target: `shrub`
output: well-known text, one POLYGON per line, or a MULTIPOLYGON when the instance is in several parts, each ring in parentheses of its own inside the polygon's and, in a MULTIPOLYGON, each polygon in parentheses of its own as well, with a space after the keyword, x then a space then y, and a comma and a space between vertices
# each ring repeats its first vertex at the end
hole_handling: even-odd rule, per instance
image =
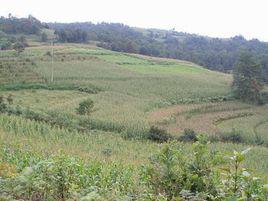
POLYGON ((91 87, 79 87, 78 90, 79 91, 91 94, 96 94, 101 90, 93 86, 91 87))
POLYGON ((152 159, 152 165, 151 178, 150 182, 153 187, 155 194, 161 194, 165 196, 169 200, 179 200, 180 197, 182 197, 181 193, 185 195, 188 190, 187 200, 189 200, 190 196, 198 195, 200 198, 208 194, 211 197, 215 197, 217 193, 216 187, 218 174, 214 169, 221 161, 218 156, 218 155, 208 152, 206 144, 198 142, 193 145, 193 152, 186 154, 182 147, 175 143, 167 145, 161 150, 161 152, 152 159))
POLYGON ((183 135, 178 138, 180 140, 178 141, 189 142, 196 142, 197 140, 197 134, 194 130, 190 129, 186 128, 188 129, 184 129, 183 135))
POLYGON ((154 195, 161 195, 162 200, 224 200, 265 200, 268 194, 261 180, 251 175, 242 165, 242 163, 245 159, 245 155, 250 149, 240 152, 235 151, 232 156, 225 157, 221 154, 217 152, 209 151, 207 145, 206 141, 202 136, 198 136, 198 141, 194 143, 189 152, 185 153, 185 149, 182 145, 174 143, 168 144, 156 155, 151 159, 151 167, 147 169, 148 179, 149 184, 152 188, 154 195))
POLYGON ((165 131, 167 130, 161 129, 155 126, 151 126, 150 131, 149 129, 148 139, 159 142, 166 142, 171 139, 172 139, 172 136, 165 131))
POLYGON ((9 105, 13 104, 13 96, 10 94, 7 98, 8 104, 11 104, 9 105))
POLYGON ((7 106, 5 102, 4 101, 0 101, 0 113, 5 113, 7 110, 7 106))
POLYGON ((223 134, 221 138, 223 142, 241 143, 243 143, 245 141, 242 136, 241 131, 235 130, 237 129, 232 129, 232 131, 228 133, 223 134))
POLYGON ((79 107, 76 109, 78 114, 81 115, 88 115, 93 111, 94 103, 91 99, 86 99, 88 100, 85 100, 79 103, 79 107))
POLYGON ((45 56, 50 56, 51 57, 52 56, 50 51, 47 51, 45 54, 45 56))

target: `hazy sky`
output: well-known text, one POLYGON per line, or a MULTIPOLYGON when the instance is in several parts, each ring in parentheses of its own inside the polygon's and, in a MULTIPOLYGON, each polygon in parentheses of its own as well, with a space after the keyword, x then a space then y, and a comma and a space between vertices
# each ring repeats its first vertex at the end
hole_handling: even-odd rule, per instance
POLYGON ((132 26, 148 28, 158 28, 169 29, 174 28, 178 31, 182 31, 217 37, 230 37, 241 34, 248 39, 257 38, 264 41, 268 41, 268 0, 64 0, 0 0, 0 15, 7 16, 9 12, 18 17, 23 17, 31 14, 42 21, 51 22, 72 22, 76 21, 109 22, 120 22, 132 26))

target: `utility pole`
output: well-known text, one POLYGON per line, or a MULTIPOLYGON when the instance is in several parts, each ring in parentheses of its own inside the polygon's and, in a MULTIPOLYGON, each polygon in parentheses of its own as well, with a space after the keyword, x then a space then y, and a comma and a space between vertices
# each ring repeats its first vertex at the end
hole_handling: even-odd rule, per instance
POLYGON ((53 45, 54 47, 54 43, 52 40, 51 45, 52 49, 51 53, 52 51, 51 58, 51 84, 54 80, 54 52, 53 45))

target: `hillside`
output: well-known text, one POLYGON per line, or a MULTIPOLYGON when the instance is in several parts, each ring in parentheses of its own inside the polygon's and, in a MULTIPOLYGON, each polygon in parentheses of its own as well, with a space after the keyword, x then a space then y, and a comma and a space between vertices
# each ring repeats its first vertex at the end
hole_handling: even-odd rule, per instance
MULTIPOLYGON (((52 47, 47 43, 40 43, 31 36, 27 36, 32 39, 29 47, 19 54, 13 50, 1 51, 0 60, 0 96, 7 105, 7 109, 0 113, 0 174, 10 179, 2 181, 11 183, 0 183, 5 191, 27 200, 30 196, 13 191, 15 185, 20 185, 24 192, 28 184, 33 187, 31 196, 45 188, 50 200, 60 200, 52 196, 59 194, 55 190, 60 188, 52 176, 63 178, 72 184, 69 188, 82 195, 90 193, 82 191, 91 185, 96 193, 112 200, 121 199, 145 200, 144 196, 155 196, 148 181, 150 177, 145 167, 151 163, 151 157, 166 145, 173 146, 164 140, 159 144, 159 139, 151 136, 151 126, 165 129, 175 141, 185 134, 185 129, 191 129, 197 133, 204 133, 212 143, 207 146, 214 153, 219 152, 227 155, 235 149, 241 151, 249 147, 252 149, 243 164, 253 170, 266 181, 268 176, 267 157, 268 153, 267 123, 267 105, 259 107, 246 104, 233 100, 230 94, 231 75, 213 71, 187 61, 117 52, 86 44, 74 44, 58 43, 53 46, 53 66, 52 62, 52 47), (87 115, 79 115, 76 110, 80 103, 89 98, 94 102, 93 111, 87 115), (38 182, 31 181, 27 175, 33 176, 38 182), (64 173, 63 167, 69 170, 64 173), (53 69, 53 81, 51 79, 53 69), (48 172, 51 177, 46 176, 48 172)), ((177 145, 181 147, 184 153, 195 153, 194 145, 178 140, 177 145)), ((146 200, 162 200, 158 197, 146 200)))
POLYGON ((23 34, 27 36, 32 35, 40 42, 51 42, 51 36, 54 31, 56 37, 52 36, 54 41, 68 43, 92 43, 96 44, 100 47, 120 52, 135 53, 144 55, 185 60, 190 61, 209 69, 224 72, 231 72, 235 65, 239 57, 242 52, 249 52, 256 57, 262 68, 262 78, 266 83, 268 79, 268 43, 257 40, 258 39, 247 40, 241 35, 228 38, 214 38, 193 34, 186 33, 173 30, 148 29, 132 27, 118 23, 102 23, 96 24, 89 22, 63 23, 46 23, 42 22, 30 15, 26 18, 17 18, 11 15, 8 18, 0 17, 0 49, 10 49, 14 46, 14 42, 19 41, 19 36, 23 34))
POLYGON ((96 41, 100 47, 116 51, 142 54, 152 56, 171 58, 186 60, 193 62, 210 69, 225 72, 231 72, 242 51, 248 51, 256 57, 262 65, 262 75, 264 80, 267 81, 268 57, 268 43, 257 40, 258 39, 247 40, 242 36, 235 36, 231 38, 214 38, 193 34, 186 33, 173 30, 147 29, 131 27, 118 23, 105 23, 95 24, 88 22, 84 22, 80 23, 48 23, 49 27, 55 30, 60 42, 77 42, 96 41))
POLYGON ((136 133, 146 133, 150 126, 155 124, 166 129, 175 136, 179 136, 185 129, 190 128, 197 132, 206 133, 212 135, 226 135, 234 129, 243 135, 245 142, 253 143, 257 140, 266 144, 268 143, 265 132, 267 106, 256 107, 230 100, 230 93, 231 75, 210 71, 190 62, 168 59, 164 59, 133 54, 118 53, 87 45, 60 45, 54 46, 53 83, 50 83, 51 77, 51 57, 47 54, 51 47, 43 46, 28 48, 20 55, 19 59, 11 59, 15 52, 11 51, 6 51, 2 58, 2 75, 1 81, 3 89, 10 89, 18 87, 31 89, 35 84, 42 83, 41 89, 34 92, 28 90, 10 92, 14 98, 14 103, 24 107, 42 110, 49 107, 51 111, 60 111, 64 108, 66 112, 76 113, 74 109, 82 99, 89 97, 96 103, 96 109, 91 116, 102 125, 110 126, 112 130, 120 131, 125 130, 136 133), (86 88, 91 95, 80 92, 62 91, 47 91, 49 85, 56 86, 55 89, 65 89, 86 88), (8 66, 7 71, 4 65, 8 66), (26 84, 35 83, 32 85, 26 84))

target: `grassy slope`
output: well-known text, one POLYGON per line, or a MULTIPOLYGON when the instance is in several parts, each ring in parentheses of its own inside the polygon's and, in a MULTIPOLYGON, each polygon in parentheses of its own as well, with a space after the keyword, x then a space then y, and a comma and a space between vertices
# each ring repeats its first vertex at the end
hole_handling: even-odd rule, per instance
MULTIPOLYGON (((2 91, 0 94, 6 96, 12 94, 14 98, 14 105, 18 104, 38 111, 55 111, 75 114, 75 109, 80 101, 89 97, 95 101, 95 110, 90 117, 101 121, 125 126, 134 130, 147 130, 151 124, 157 124, 166 121, 165 126, 176 135, 186 127, 191 127, 201 132, 210 132, 214 127, 212 119, 224 117, 233 114, 232 110, 236 108, 238 112, 244 112, 244 106, 239 102, 216 104, 200 104, 200 98, 205 98, 228 95, 232 76, 221 73, 209 71, 189 62, 118 53, 86 45, 59 45, 54 47, 55 52, 54 69, 54 83, 65 85, 75 84, 81 86, 95 85, 103 90, 97 94, 89 94, 73 91, 24 90, 18 91, 2 91), (189 100, 197 103, 193 107, 188 105, 177 106, 175 110, 172 105, 189 100), (151 118, 154 113, 161 111, 166 115, 158 114, 156 119, 151 118), (178 114, 177 108, 180 112, 181 107, 187 107, 182 115, 178 114), (199 130, 199 124, 204 126, 199 130), (181 122, 186 122, 184 127, 181 122), (206 108, 197 110, 195 108, 206 108)), ((114 160, 129 163, 133 161, 138 163, 146 161, 150 154, 159 149, 157 144, 146 142, 126 141, 113 134, 108 137, 107 133, 98 132, 86 137, 77 134, 68 141, 69 137, 63 137, 63 132, 56 140, 54 135, 47 135, 47 141, 40 140, 39 132, 34 132, 30 135, 21 136, 22 131, 18 130, 17 135, 10 135, 13 131, 4 130, 1 134, 3 142, 13 141, 24 144, 29 144, 36 151, 41 147, 45 147, 44 152, 49 150, 56 151, 59 147, 66 151, 75 150, 69 153, 99 159, 107 158, 101 152, 112 147, 112 157, 108 160, 114 160)), ((31 82, 43 82, 50 79, 51 71, 51 58, 45 54, 51 48, 47 46, 29 47, 21 55, 19 60, 24 61, 27 57, 31 62, 26 62, 25 66, 31 74, 37 76, 32 78, 18 75, 18 79, 12 79, 13 83, 31 82)), ((255 126, 266 119, 267 107, 259 109, 249 106, 249 110, 257 115, 250 117, 230 119, 217 125, 216 130, 229 131, 234 127, 242 130, 248 136, 253 136, 254 129, 266 136, 266 121, 256 127, 255 126), (254 122, 249 118, 255 118, 254 122)), ((252 168, 257 168, 261 172, 267 172, 267 148, 256 147, 253 152, 248 162, 252 168), (261 160, 263 164, 256 167, 253 161, 261 160)), ((222 150, 241 149, 242 146, 227 144, 216 144, 222 150)), ((4 51, 1 59, 15 56, 14 51, 4 51)), ((21 128, 28 127, 22 122, 21 128)), ((47 134, 56 132, 48 130, 47 134)), ((11 82, 6 79, 2 83, 11 82)), ((5 122, 2 116, 1 123, 5 122)))
MULTIPOLYGON (((118 53, 84 45, 60 45, 55 47, 54 76, 55 83, 63 85, 70 84, 74 84, 82 86, 94 85, 104 90, 100 93, 91 95, 68 92, 34 91, 27 91, 9 92, 14 96, 15 104, 18 104, 35 109, 38 107, 50 110, 65 110, 73 112, 80 100, 89 97, 95 101, 96 105, 96 110, 92 115, 93 118, 103 121, 127 125, 127 127, 145 129, 149 127, 148 117, 148 112, 159 106, 161 107, 177 103, 182 101, 186 98, 191 99, 197 99, 200 97, 212 97, 227 94, 230 81, 230 76, 220 73, 213 72, 200 67, 188 62, 169 59, 163 59, 118 53), (213 88, 211 85, 212 81, 214 84, 213 88)), ((27 58, 34 61, 35 65, 28 65, 29 68, 44 80, 49 80, 51 73, 51 58, 45 55, 47 51, 50 51, 50 47, 45 46, 28 48, 20 57, 21 61, 27 58)), ((12 51, 4 53, 7 55, 13 55, 12 51)))

